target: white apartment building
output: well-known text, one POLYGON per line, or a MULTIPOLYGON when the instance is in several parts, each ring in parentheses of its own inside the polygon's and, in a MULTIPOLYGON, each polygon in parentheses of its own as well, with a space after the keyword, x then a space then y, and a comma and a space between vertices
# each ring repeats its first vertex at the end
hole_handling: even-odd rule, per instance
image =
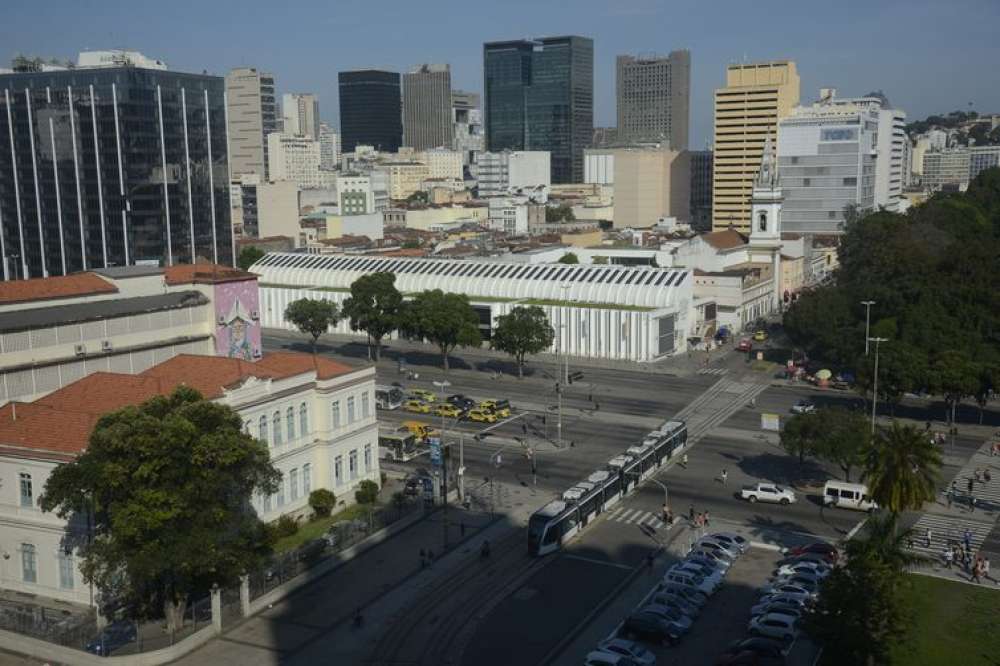
POLYGON ((86 449, 92 428, 100 415, 162 395, 183 384, 199 390, 206 398, 230 406, 242 417, 246 431, 268 445, 272 462, 282 475, 280 488, 274 495, 254 497, 251 505, 263 521, 272 521, 284 514, 296 514, 307 510, 309 492, 319 488, 329 489, 341 500, 352 504, 354 489, 364 480, 379 481, 378 438, 374 396, 375 368, 355 369, 318 356, 283 352, 265 355, 256 362, 183 354, 136 375, 105 373, 91 375, 33 402, 10 404, 0 408, 0 552, 0 589, 88 605, 94 604, 93 591, 84 583, 71 542, 86 535, 85 524, 72 524, 40 509, 37 502, 50 474, 60 464, 71 461, 86 449))
POLYGON ((290 135, 296 135, 319 140, 319 112, 318 101, 314 95, 309 93, 285 93, 282 100, 283 132, 290 135))
POLYGON ((489 198, 489 225, 491 229, 503 232, 508 235, 526 235, 529 229, 528 206, 527 202, 519 202, 512 198, 504 197, 489 198))
POLYGON ((613 185, 615 170, 615 150, 608 148, 589 148, 584 150, 584 182, 590 184, 613 185))
POLYGON ((325 122, 321 122, 319 128, 320 156, 320 168, 326 170, 334 170, 338 167, 341 151, 340 134, 337 132, 325 122))
POLYGON ((296 183, 300 189, 323 187, 325 182, 320 170, 320 144, 318 140, 302 136, 296 136, 275 132, 268 135, 268 165, 269 181, 290 181, 296 183))
POLYGON ((499 152, 482 152, 479 157, 478 170, 479 194, 484 197, 505 195, 539 187, 549 188, 551 184, 550 153, 546 151, 505 151, 499 152))
POLYGON ((429 178, 438 178, 463 181, 463 152, 441 148, 427 149, 416 156, 417 160, 425 164, 429 170, 429 178))
POLYGON ((968 185, 971 156, 970 150, 965 147, 960 147, 943 150, 929 150, 923 154, 922 183, 925 189, 931 192, 938 191, 948 186, 962 190, 968 185))

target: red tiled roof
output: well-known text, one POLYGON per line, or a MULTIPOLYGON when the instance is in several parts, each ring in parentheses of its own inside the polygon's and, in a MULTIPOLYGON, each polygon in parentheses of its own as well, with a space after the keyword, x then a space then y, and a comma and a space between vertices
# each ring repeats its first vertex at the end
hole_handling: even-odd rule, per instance
POLYGON ((725 230, 707 233, 701 236, 703 240, 717 249, 723 250, 738 247, 747 243, 747 238, 737 231, 732 229, 725 230))
POLYGON ((256 279, 256 275, 236 268, 209 263, 202 263, 198 264, 182 264, 166 267, 164 271, 164 279, 167 285, 189 284, 193 283, 210 284, 251 279, 256 279))
POLYGON ((64 276, 0 282, 0 304, 6 304, 110 293, 116 293, 118 290, 113 284, 94 273, 82 272, 64 276))
POLYGON ((295 352, 268 353, 255 363, 230 358, 182 354, 155 366, 138 375, 98 372, 83 378, 31 403, 10 403, 0 408, 0 448, 10 450, 23 448, 69 455, 79 453, 86 449, 93 426, 101 415, 131 405, 138 405, 155 396, 168 394, 181 385, 194 388, 210 399, 221 397, 225 389, 235 386, 249 377, 280 379, 315 371, 318 379, 325 380, 354 371, 352 367, 326 358, 295 352))

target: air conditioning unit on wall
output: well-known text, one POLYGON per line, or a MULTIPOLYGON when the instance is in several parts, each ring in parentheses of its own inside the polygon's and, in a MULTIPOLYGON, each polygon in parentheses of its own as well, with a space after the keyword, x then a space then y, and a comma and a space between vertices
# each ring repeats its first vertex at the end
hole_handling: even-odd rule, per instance
POLYGON ((109 352, 113 350, 113 345, 112 341, 108 340, 104 340, 102 343, 102 351, 109 352))
POLYGON ((86 346, 83 344, 75 344, 74 347, 74 351, 77 356, 82 356, 86 355, 86 346))

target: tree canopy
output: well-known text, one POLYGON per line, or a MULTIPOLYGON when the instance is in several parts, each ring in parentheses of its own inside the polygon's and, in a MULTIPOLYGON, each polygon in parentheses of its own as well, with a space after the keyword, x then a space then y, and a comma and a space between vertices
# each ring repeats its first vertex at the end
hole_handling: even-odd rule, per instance
POLYGON ((865 356, 865 301, 876 301, 871 308, 871 335, 889 338, 880 345, 879 397, 893 403, 906 391, 928 390, 945 395, 951 408, 960 400, 987 391, 1000 366, 1000 192, 1000 168, 984 170, 963 194, 940 194, 902 215, 885 211, 873 212, 847 225, 839 247, 840 266, 830 284, 806 291, 786 312, 783 324, 792 341, 813 357, 840 368, 854 371, 863 387, 870 385, 874 355, 865 356))
POLYGON ((166 617, 171 628, 177 628, 191 595, 208 591, 213 584, 234 585, 242 574, 260 565, 271 550, 264 526, 248 507, 254 493, 271 494, 277 490, 281 474, 270 464, 267 447, 244 431, 240 417, 229 407, 204 400, 197 391, 182 386, 168 396, 157 396, 139 406, 131 406, 101 417, 91 435, 87 450, 72 462, 57 467, 47 481, 41 502, 42 508, 72 521, 89 514, 93 527, 92 538, 79 546, 85 580, 96 586, 106 607, 127 606, 137 619, 166 617))
POLYGON ((341 316, 337 306, 334 302, 321 299, 313 299, 303 298, 292 302, 286 307, 284 315, 286 319, 298 328, 300 332, 312 336, 311 345, 314 352, 318 337, 327 332, 330 327, 335 325, 340 321, 341 316))
POLYGON ((579 258, 575 253, 571 252, 567 252, 559 258, 558 263, 565 264, 579 264, 579 258))
POLYGON ((444 369, 449 370, 449 355, 458 346, 470 347, 480 345, 479 318, 464 294, 448 293, 438 290, 426 290, 418 294, 405 305, 402 328, 407 335, 424 339, 438 346, 441 352, 444 369))
POLYGON ((395 287, 395 274, 383 272, 363 275, 351 284, 351 296, 344 301, 341 310, 343 316, 349 318, 352 331, 364 330, 369 338, 369 350, 374 353, 374 361, 380 360, 381 341, 399 326, 403 303, 403 296, 395 287))
POLYGON ((561 204, 557 206, 547 206, 545 210, 546 223, 569 222, 576 220, 572 207, 566 204, 561 204))
POLYGON ((894 423, 891 427, 878 432, 868 453, 864 465, 863 480, 867 485, 871 496, 882 508, 887 510, 894 516, 906 511, 921 508, 925 502, 933 500, 936 494, 936 486, 942 465, 941 453, 928 435, 911 426, 904 426, 894 423))
POLYGON ((536 354, 550 347, 553 341, 555 333, 543 309, 538 306, 516 306, 508 314, 497 317, 497 325, 493 332, 492 341, 493 347, 514 356, 518 366, 518 376, 522 379, 524 361, 526 354, 536 354))
POLYGON ((238 267, 244 270, 247 270, 255 263, 265 255, 264 251, 254 246, 246 246, 241 251, 238 257, 237 262, 238 267))

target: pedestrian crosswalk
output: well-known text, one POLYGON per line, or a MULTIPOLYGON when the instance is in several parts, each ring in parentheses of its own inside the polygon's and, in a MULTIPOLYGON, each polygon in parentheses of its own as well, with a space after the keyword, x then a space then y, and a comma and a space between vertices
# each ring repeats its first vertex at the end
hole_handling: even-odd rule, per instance
POLYGON ((630 509, 626 507, 613 509, 608 516, 608 520, 621 523, 638 525, 645 524, 649 525, 655 529, 662 527, 665 523, 661 520, 657 514, 639 509, 630 509))
POLYGON ((992 442, 987 442, 974 453, 955 477, 952 483, 940 493, 941 502, 947 502, 949 493, 953 502, 962 505, 968 505, 970 493, 975 499, 979 509, 994 509, 1000 508, 1000 457, 990 455, 992 442), (986 481, 984 472, 989 472, 990 480, 986 481))
POLYGON ((721 376, 727 374, 728 369, 724 368, 702 368, 697 371, 697 374, 706 375, 714 375, 721 376))
POLYGON ((940 558, 946 546, 957 544, 964 544, 966 530, 970 535, 971 551, 976 553, 994 526, 992 523, 959 518, 949 515, 930 513, 925 513, 913 526, 909 546, 912 550, 921 554, 935 558, 940 558), (928 543, 928 530, 930 530, 930 539, 928 543))

